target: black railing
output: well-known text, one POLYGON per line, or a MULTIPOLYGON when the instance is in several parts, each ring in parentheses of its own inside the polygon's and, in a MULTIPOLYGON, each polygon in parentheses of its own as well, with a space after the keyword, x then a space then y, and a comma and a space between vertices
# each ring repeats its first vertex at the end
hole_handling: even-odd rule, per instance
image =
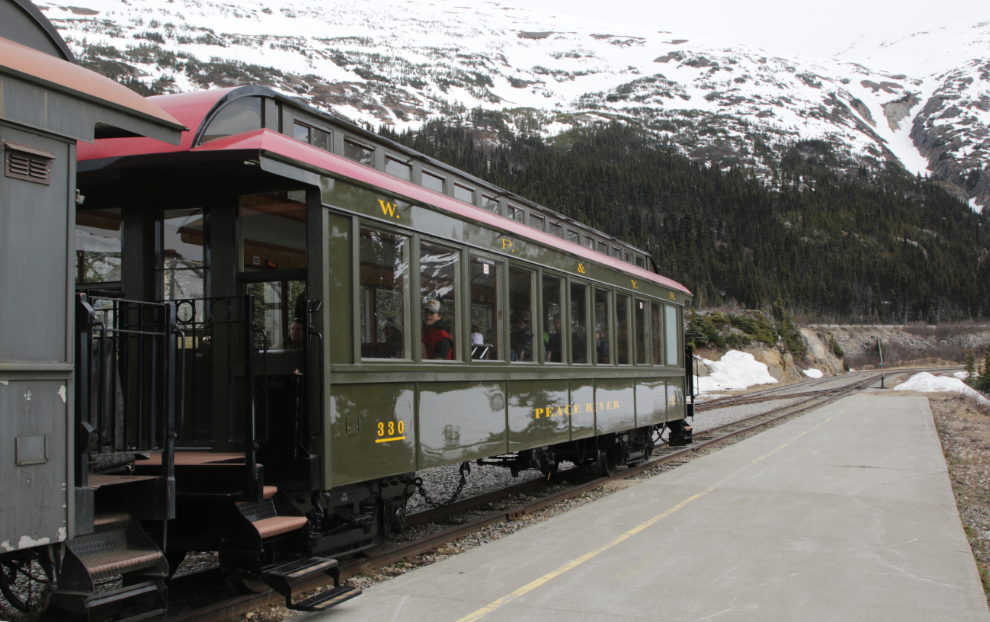
POLYGON ((174 477, 173 453, 176 434, 176 409, 181 408, 176 391, 176 351, 179 346, 176 337, 175 306, 170 303, 150 303, 102 297, 90 297, 83 293, 77 295, 76 408, 77 432, 77 452, 76 487, 86 487, 90 473, 114 473, 124 471, 139 453, 162 452, 162 476, 174 477))
POLYGON ((250 499, 262 493, 257 460, 258 445, 268 439, 268 411, 267 366, 268 335, 254 321, 254 297, 249 295, 240 297, 175 300, 178 330, 183 334, 180 340, 185 348, 181 361, 186 415, 179 430, 179 440, 185 445, 209 447, 213 449, 229 447, 231 451, 244 450, 247 475, 246 498, 250 499), (261 375, 257 375, 255 357, 261 353, 261 375), (259 339, 262 347, 255 346, 259 339))

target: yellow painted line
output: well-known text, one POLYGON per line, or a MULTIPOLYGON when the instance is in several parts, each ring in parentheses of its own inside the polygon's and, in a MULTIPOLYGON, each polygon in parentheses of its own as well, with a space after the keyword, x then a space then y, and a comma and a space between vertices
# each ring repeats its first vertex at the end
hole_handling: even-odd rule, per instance
POLYGON ((375 443, 382 443, 400 440, 404 440, 406 439, 405 435, 400 437, 394 437, 388 438, 376 439, 375 443))
MULTIPOLYGON (((503 606, 532 591, 600 554, 619 544, 674 513, 696 500, 708 494, 714 490, 723 482, 739 473, 737 472, 727 476, 706 490, 686 499, 668 510, 631 529, 607 544, 595 549, 543 576, 519 588, 511 593, 460 619, 456 622, 474 622, 503 606)), ((844 409, 821 423, 795 437, 791 442, 795 441, 846 411, 844 409)), ((764 460, 790 444, 786 443, 752 462, 756 463, 764 460)))
POLYGON ((713 491, 716 487, 712 487, 683 501, 665 512, 656 516, 626 532, 611 542, 588 553, 535 580, 528 584, 461 619, 457 622, 474 622, 502 606, 524 595, 609 549, 626 540, 666 517, 681 509, 690 503, 713 491))

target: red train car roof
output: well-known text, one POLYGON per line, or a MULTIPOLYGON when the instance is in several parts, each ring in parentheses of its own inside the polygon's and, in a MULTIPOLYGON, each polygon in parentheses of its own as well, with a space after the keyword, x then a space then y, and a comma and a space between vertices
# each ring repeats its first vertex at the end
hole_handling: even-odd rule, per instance
MULTIPOLYGON (((255 151, 323 170, 345 179, 351 179, 417 203, 430 205, 452 214, 589 260, 690 295, 690 290, 674 280, 527 226, 514 220, 462 202, 410 182, 392 176, 323 150, 283 134, 267 129, 259 129, 213 140, 194 147, 193 142, 200 132, 196 129, 183 134, 182 142, 175 146, 143 138, 103 139, 92 145, 79 145, 78 154, 79 161, 122 158, 128 156, 179 152, 204 153, 230 151, 255 151)), ((222 104, 236 88, 148 98, 189 128, 200 128, 214 110, 222 104)))

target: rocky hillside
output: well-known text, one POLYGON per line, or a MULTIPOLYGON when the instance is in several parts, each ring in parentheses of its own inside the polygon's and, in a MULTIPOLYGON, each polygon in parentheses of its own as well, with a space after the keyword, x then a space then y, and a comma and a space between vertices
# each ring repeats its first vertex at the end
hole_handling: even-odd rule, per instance
POLYGON ((171 92, 254 83, 267 85, 353 121, 402 129, 416 128, 426 120, 480 107, 501 114, 515 131, 555 134, 572 126, 613 119, 644 127, 693 159, 723 168, 741 164, 770 180, 786 145, 802 140, 829 140, 839 155, 833 164, 852 172, 896 163, 913 173, 937 175, 976 210, 990 203, 988 123, 990 119, 990 72, 986 53, 990 23, 975 24, 935 37, 905 37, 892 42, 861 42, 835 59, 816 60, 784 56, 725 42, 689 40, 655 30, 633 31, 495 2, 454 7, 444 2, 313 0, 248 0, 234 4, 204 0, 77 0, 78 7, 39 3, 85 65, 146 92, 171 92), (888 69, 890 57, 922 59, 904 68, 888 69), (877 50, 877 65, 853 62, 877 50))

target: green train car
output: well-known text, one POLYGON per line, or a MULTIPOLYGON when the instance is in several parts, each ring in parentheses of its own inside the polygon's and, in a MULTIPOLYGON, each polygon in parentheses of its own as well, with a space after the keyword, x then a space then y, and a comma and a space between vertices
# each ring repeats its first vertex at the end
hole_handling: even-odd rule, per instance
MULTIPOLYGON (((217 550, 226 576, 244 589, 278 584, 288 562, 317 573, 326 557, 377 547, 391 530, 401 529, 418 470, 479 460, 549 473, 565 460, 606 470, 647 456, 665 426, 684 444, 690 394, 682 325, 690 291, 658 273, 648 253, 376 135, 261 87, 233 88, 149 99, 190 129, 177 147, 141 138, 110 138, 79 149, 78 176, 85 202, 76 212, 76 287, 84 304, 118 337, 115 352, 130 352, 127 365, 105 354, 93 357, 85 370, 94 393, 80 419, 121 428, 115 446, 96 451, 119 457, 105 462, 139 476, 175 460, 175 518, 141 525, 166 552, 172 571, 187 551, 217 550), (131 440, 145 415, 130 369, 141 358, 127 338, 128 300, 168 305, 176 319, 165 327, 175 375, 159 392, 175 396, 174 457, 139 449, 131 440), (101 391, 118 377, 125 394, 101 391)), ((299 609, 325 608, 348 596, 342 588, 318 603, 291 603, 299 609)), ((95 351, 101 332, 80 326, 79 343, 95 351)))

